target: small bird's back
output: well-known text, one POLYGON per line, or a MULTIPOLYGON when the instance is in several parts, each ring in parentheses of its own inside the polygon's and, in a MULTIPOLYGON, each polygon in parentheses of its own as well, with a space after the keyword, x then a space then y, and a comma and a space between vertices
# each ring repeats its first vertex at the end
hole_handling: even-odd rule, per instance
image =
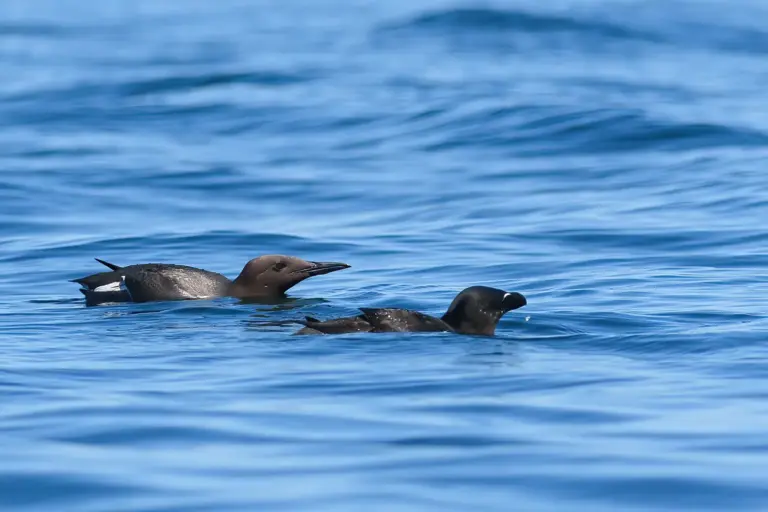
POLYGON ((415 311, 405 309, 383 308, 360 308, 365 318, 373 327, 375 331, 382 332, 429 332, 452 331, 453 329, 441 319, 415 311))
POLYGON ((433 332, 454 331, 451 327, 440 319, 415 311, 404 309, 382 308, 360 308, 362 314, 354 317, 347 317, 321 321, 308 316, 304 323, 305 327, 295 334, 335 334, 365 332, 433 332))

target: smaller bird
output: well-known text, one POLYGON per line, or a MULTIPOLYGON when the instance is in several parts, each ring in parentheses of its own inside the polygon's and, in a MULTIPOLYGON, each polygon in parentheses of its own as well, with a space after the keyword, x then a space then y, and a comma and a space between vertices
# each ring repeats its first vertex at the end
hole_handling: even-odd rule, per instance
POLYGON ((496 327, 502 316, 508 312, 525 306, 528 300, 521 294, 484 286, 473 286, 463 290, 455 297, 445 314, 440 318, 407 309, 377 308, 360 308, 362 314, 352 317, 345 317, 323 321, 308 316, 301 324, 305 326, 294 334, 300 335, 317 334, 335 334, 365 332, 448 332, 476 335, 494 335, 496 327))
POLYGON ((264 255, 251 260, 245 265, 236 279, 231 280, 221 274, 189 266, 159 263, 137 264, 123 267, 95 258, 100 263, 107 266, 110 270, 70 281, 80 284, 88 306, 112 302, 144 302, 201 299, 227 296, 239 298, 279 298, 284 296, 286 291, 307 278, 349 268, 346 263, 306 261, 300 258, 282 255, 264 255))

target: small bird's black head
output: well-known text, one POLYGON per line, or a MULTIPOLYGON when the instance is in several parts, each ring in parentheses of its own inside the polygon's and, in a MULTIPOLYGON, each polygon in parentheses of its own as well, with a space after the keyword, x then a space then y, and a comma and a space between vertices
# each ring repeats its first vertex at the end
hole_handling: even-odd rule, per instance
POLYGON ((281 296, 290 288, 307 278, 349 268, 347 264, 336 262, 318 262, 306 261, 300 258, 282 255, 264 255, 251 260, 246 264, 240 274, 232 283, 232 295, 241 298, 269 296, 281 296))
POLYGON ((494 335, 496 327, 502 316, 509 311, 523 307, 527 304, 526 298, 521 294, 483 286, 472 286, 459 293, 454 299, 442 319, 459 333, 468 334, 494 335))

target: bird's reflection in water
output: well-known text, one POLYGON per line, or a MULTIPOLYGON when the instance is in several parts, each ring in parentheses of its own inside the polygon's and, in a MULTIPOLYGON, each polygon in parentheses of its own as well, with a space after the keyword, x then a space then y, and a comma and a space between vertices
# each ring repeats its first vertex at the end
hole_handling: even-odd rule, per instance
POLYGON ((238 299, 237 304, 244 305, 257 305, 274 306, 270 308, 257 309, 253 316, 259 316, 260 313, 265 313, 271 311, 279 311, 290 310, 306 306, 320 304, 328 302, 325 298, 300 298, 288 297, 276 298, 254 297, 252 298, 238 299))
POLYGON ((242 304, 267 306, 269 307, 259 307, 250 315, 251 319, 244 321, 246 328, 253 329, 262 329, 270 327, 276 327, 297 326, 296 319, 304 316, 289 315, 285 316, 280 315, 281 312, 291 312, 306 307, 322 304, 330 302, 322 298, 298 298, 284 297, 279 299, 269 298, 259 298, 243 299, 238 302, 242 304))
POLYGON ((117 317, 131 315, 154 314, 162 314, 167 313, 184 315, 204 313, 210 315, 242 315, 245 306, 252 312, 250 316, 260 318, 279 318, 279 313, 328 302, 327 300, 320 298, 294 298, 290 297, 272 298, 262 298, 241 299, 225 298, 174 301, 160 301, 148 303, 105 303, 93 307, 104 308, 106 317, 117 317), (255 304, 256 308, 250 308, 255 304))

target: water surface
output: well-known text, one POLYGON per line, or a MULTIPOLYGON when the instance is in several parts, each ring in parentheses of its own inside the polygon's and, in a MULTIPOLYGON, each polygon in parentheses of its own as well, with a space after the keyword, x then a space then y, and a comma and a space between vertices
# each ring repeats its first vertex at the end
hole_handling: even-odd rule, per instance
POLYGON ((762 2, 622 1, 493 2, 183 1, 29 1, 0 4, 0 404, 0 508, 16 512, 193 512, 275 510, 533 510, 767 510, 768 441, 766 253, 768 122, 766 115, 768 9, 762 2), (244 304, 232 299, 87 308, 71 280, 101 269, 94 256, 120 264, 159 261, 196 265, 234 277, 248 259, 267 252, 350 263, 351 269, 302 282, 279 304, 244 304), (525 293, 529 305, 504 317, 494 338, 433 334, 400 334, 294 337, 288 319, 354 314, 359 306, 410 307, 440 315, 458 291, 477 283, 525 293))

